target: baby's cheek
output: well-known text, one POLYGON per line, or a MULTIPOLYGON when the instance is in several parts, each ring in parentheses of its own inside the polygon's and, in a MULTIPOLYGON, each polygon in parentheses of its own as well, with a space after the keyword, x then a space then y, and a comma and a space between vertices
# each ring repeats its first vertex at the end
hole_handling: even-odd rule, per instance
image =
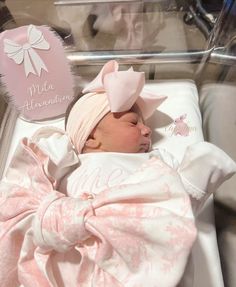
POLYGON ((130 145, 131 146, 136 147, 134 146, 139 146, 141 138, 139 133, 137 133, 127 136, 127 138, 126 143, 130 145))

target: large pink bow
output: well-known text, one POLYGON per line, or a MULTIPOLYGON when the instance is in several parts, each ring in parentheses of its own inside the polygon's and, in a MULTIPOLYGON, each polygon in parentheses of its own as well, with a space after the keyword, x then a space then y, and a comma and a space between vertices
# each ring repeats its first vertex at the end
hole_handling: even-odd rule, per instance
POLYGON ((121 112, 128 111, 136 103, 137 103, 143 115, 144 119, 146 119, 152 115, 155 110, 166 98, 166 96, 159 96, 150 92, 143 90, 145 82, 145 77, 144 72, 135 72, 132 67, 126 71, 118 71, 119 65, 115 60, 111 60, 105 64, 99 73, 94 80, 90 83, 83 89, 83 93, 94 92, 98 93, 101 92, 105 92, 107 95, 111 112, 121 112))

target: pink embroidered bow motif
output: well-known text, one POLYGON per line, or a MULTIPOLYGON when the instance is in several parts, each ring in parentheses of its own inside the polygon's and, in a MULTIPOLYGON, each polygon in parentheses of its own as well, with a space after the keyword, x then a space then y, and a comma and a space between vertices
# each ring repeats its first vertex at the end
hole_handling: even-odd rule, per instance
POLYGON ((91 82, 83 89, 83 93, 94 92, 96 93, 105 92, 107 95, 111 111, 112 112, 122 112, 127 111, 136 103, 137 103, 142 112, 144 119, 150 117, 158 106, 166 99, 166 96, 159 96, 155 94, 148 91, 143 90, 145 83, 145 77, 144 72, 135 72, 132 67, 126 71, 118 71, 119 65, 115 60, 111 60, 105 64, 95 79, 91 82))

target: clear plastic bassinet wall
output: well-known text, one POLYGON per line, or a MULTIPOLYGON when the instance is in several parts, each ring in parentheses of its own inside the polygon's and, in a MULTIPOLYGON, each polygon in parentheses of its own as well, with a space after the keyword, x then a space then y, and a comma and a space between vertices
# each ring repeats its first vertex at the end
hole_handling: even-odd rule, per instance
MULTIPOLYGON (((144 71, 148 80, 191 79, 196 82, 199 93, 205 139, 216 144, 236 159, 236 30, 236 0, 208 0, 122 0, 118 1, 90 0, 42 0, 38 1, 24 0, 0 0, 0 32, 24 25, 46 25, 51 27, 59 36, 64 43, 64 47, 75 78, 75 94, 79 92, 87 81, 95 76, 105 62, 111 59, 116 59, 122 66, 133 66, 135 70, 144 71)), ((233 224, 235 225, 235 205, 236 199, 235 190, 236 182, 234 177, 222 187, 223 191, 215 195, 218 238, 221 249, 222 268, 227 286, 236 286, 236 275, 227 257, 233 257, 236 261, 236 251, 229 242, 234 239, 235 229, 231 232, 233 224)), ((10 101, 3 84, 0 89, 0 169, 3 169, 17 115, 17 111, 10 101)), ((61 112, 57 116, 63 116, 61 112)))

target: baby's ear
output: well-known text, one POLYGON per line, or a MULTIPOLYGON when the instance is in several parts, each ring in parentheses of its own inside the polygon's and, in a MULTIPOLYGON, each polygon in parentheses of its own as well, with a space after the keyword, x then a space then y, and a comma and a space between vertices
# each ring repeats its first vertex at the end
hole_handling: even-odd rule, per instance
POLYGON ((96 139, 91 137, 87 139, 85 143, 85 147, 89 149, 95 149, 99 148, 100 144, 100 142, 96 139))

